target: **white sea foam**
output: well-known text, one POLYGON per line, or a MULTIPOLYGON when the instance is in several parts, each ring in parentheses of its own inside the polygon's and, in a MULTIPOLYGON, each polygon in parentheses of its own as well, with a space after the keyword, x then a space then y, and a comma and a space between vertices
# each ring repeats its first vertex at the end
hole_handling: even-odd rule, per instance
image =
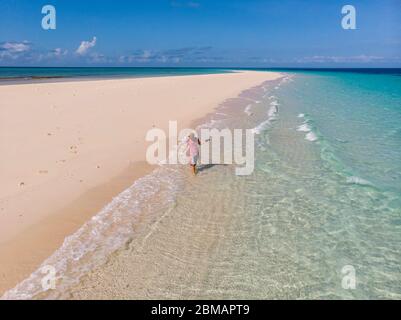
POLYGON ((270 123, 271 123, 270 120, 266 120, 264 121, 257 126, 252 130, 254 134, 260 135, 258 134, 260 134, 269 127, 270 123))
POLYGON ((210 119, 209 122, 202 124, 198 126, 199 129, 206 128, 214 128, 218 126, 218 125, 224 121, 224 119, 210 119))
POLYGON ((245 113, 249 116, 253 114, 251 111, 252 105, 250 104, 249 106, 248 104, 244 110, 245 113))
POLYGON ((291 82, 293 81, 292 76, 288 76, 284 77, 281 81, 282 83, 291 82))
POLYGON ((298 115, 298 118, 304 118, 305 116, 306 115, 302 113, 298 115))
POLYGON ((281 104, 277 103, 279 102, 275 100, 271 102, 270 105, 273 106, 277 106, 281 104))
POLYGON ((252 130, 256 134, 260 134, 267 129, 276 118, 277 114, 277 108, 274 104, 274 106, 270 107, 267 113, 268 117, 268 119, 262 122, 252 130))
POLYGON ((303 124, 297 127, 297 131, 304 132, 310 132, 312 130, 308 124, 306 123, 303 124))
POLYGON ((313 142, 318 140, 318 138, 315 133, 311 131, 312 132, 308 132, 305 137, 306 140, 313 142))
POLYGON ((372 186, 374 185, 370 182, 366 180, 356 176, 351 176, 346 179, 346 182, 350 184, 354 184, 364 186, 372 186))
MULTIPOLYGON (((304 123, 298 126, 296 130, 300 132, 306 132, 305 139, 309 141, 314 142, 318 140, 318 138, 315 132, 313 132, 313 130, 311 126, 309 125, 308 121, 305 121, 304 123)), ((298 116, 301 118, 305 117, 304 116, 302 113, 298 116), (302 117, 299 116, 302 115, 302 117)))
POLYGON ((271 106, 273 107, 269 108, 268 113, 268 120, 270 120, 271 121, 276 119, 276 117, 278 109, 277 110, 276 106, 271 106))

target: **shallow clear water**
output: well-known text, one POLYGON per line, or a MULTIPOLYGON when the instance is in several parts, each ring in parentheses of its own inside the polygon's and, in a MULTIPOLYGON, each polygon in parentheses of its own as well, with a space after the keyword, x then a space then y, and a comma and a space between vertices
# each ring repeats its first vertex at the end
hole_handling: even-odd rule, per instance
POLYGON ((252 128, 257 133, 255 171, 251 176, 237 177, 231 165, 204 166, 197 177, 191 177, 188 168, 165 167, 115 200, 115 205, 105 209, 109 216, 103 216, 104 230, 97 230, 97 239, 85 240, 90 250, 81 254, 80 258, 68 261, 68 254, 75 251, 66 245, 62 255, 66 261, 55 291, 33 295, 38 298, 49 297, 78 298, 205 298, 308 299, 312 298, 341 299, 401 298, 401 143, 401 77, 394 75, 317 72, 291 74, 276 83, 267 83, 221 105, 218 113, 205 120, 211 127, 252 128), (342 287, 342 268, 352 265, 356 274, 356 288, 348 291, 342 287), (77 265, 86 272, 77 273, 77 265), (278 103, 278 114, 273 111, 278 103))

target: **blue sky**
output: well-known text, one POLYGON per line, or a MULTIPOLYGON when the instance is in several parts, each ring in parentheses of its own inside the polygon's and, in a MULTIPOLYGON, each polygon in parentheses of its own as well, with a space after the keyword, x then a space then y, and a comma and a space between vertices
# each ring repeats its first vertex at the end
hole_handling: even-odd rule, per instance
POLYGON ((401 67, 401 0, 352 0, 346 1, 328 0, 191 0, 96 0, 0 0, 0 66, 190 66, 287 67, 401 67), (346 3, 356 7, 357 30, 344 30, 341 26, 341 9, 346 3), (50 4, 57 9, 57 30, 42 30, 42 6, 50 4))

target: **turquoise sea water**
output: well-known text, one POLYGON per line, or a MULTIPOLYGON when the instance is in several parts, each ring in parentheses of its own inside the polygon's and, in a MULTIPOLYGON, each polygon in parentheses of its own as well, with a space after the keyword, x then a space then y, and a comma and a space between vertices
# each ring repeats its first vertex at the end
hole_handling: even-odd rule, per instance
POLYGON ((317 72, 298 74, 274 93, 281 105, 279 118, 261 139, 269 142, 257 158, 261 179, 274 184, 274 188, 268 188, 273 194, 284 193, 275 204, 269 203, 262 221, 270 225, 278 235, 269 240, 264 234, 265 243, 281 237, 294 252, 294 260, 287 264, 297 269, 294 285, 300 290, 298 294, 290 293, 293 298, 401 298, 401 288, 400 248, 401 240, 401 77, 397 75, 317 72), (341 272, 344 265, 352 265, 356 272, 357 286, 355 290, 345 290, 340 286, 341 272))
MULTIPOLYGON (((56 290, 44 294, 32 291, 34 297, 92 298, 168 298, 343 299, 401 298, 401 77, 399 73, 305 71, 287 72, 284 78, 244 92, 240 97, 226 101, 215 114, 205 119, 205 126, 221 128, 253 128, 257 134, 255 144, 255 170, 251 176, 236 177, 233 166, 202 166, 197 177, 193 178, 187 168, 165 166, 139 181, 119 196, 79 233, 71 237, 59 251, 45 263, 58 266, 60 281, 56 290), (347 266, 351 266, 355 273, 356 289, 345 289, 342 284, 347 266)), ((21 297, 34 287, 28 285, 39 281, 33 276, 10 293, 8 297, 21 297)))

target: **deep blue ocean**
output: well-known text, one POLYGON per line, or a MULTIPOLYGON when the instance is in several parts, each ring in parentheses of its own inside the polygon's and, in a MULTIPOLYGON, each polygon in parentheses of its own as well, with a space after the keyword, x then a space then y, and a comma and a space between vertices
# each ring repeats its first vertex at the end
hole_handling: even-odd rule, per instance
POLYGON ((0 80, 20 79, 55 78, 99 78, 122 77, 141 77, 160 76, 183 75, 208 74, 228 72, 235 70, 256 70, 277 71, 297 73, 349 73, 368 74, 401 75, 401 69, 345 69, 341 68, 337 69, 316 69, 270 68, 207 68, 165 67, 167 68, 159 67, 0 67, 0 80))

